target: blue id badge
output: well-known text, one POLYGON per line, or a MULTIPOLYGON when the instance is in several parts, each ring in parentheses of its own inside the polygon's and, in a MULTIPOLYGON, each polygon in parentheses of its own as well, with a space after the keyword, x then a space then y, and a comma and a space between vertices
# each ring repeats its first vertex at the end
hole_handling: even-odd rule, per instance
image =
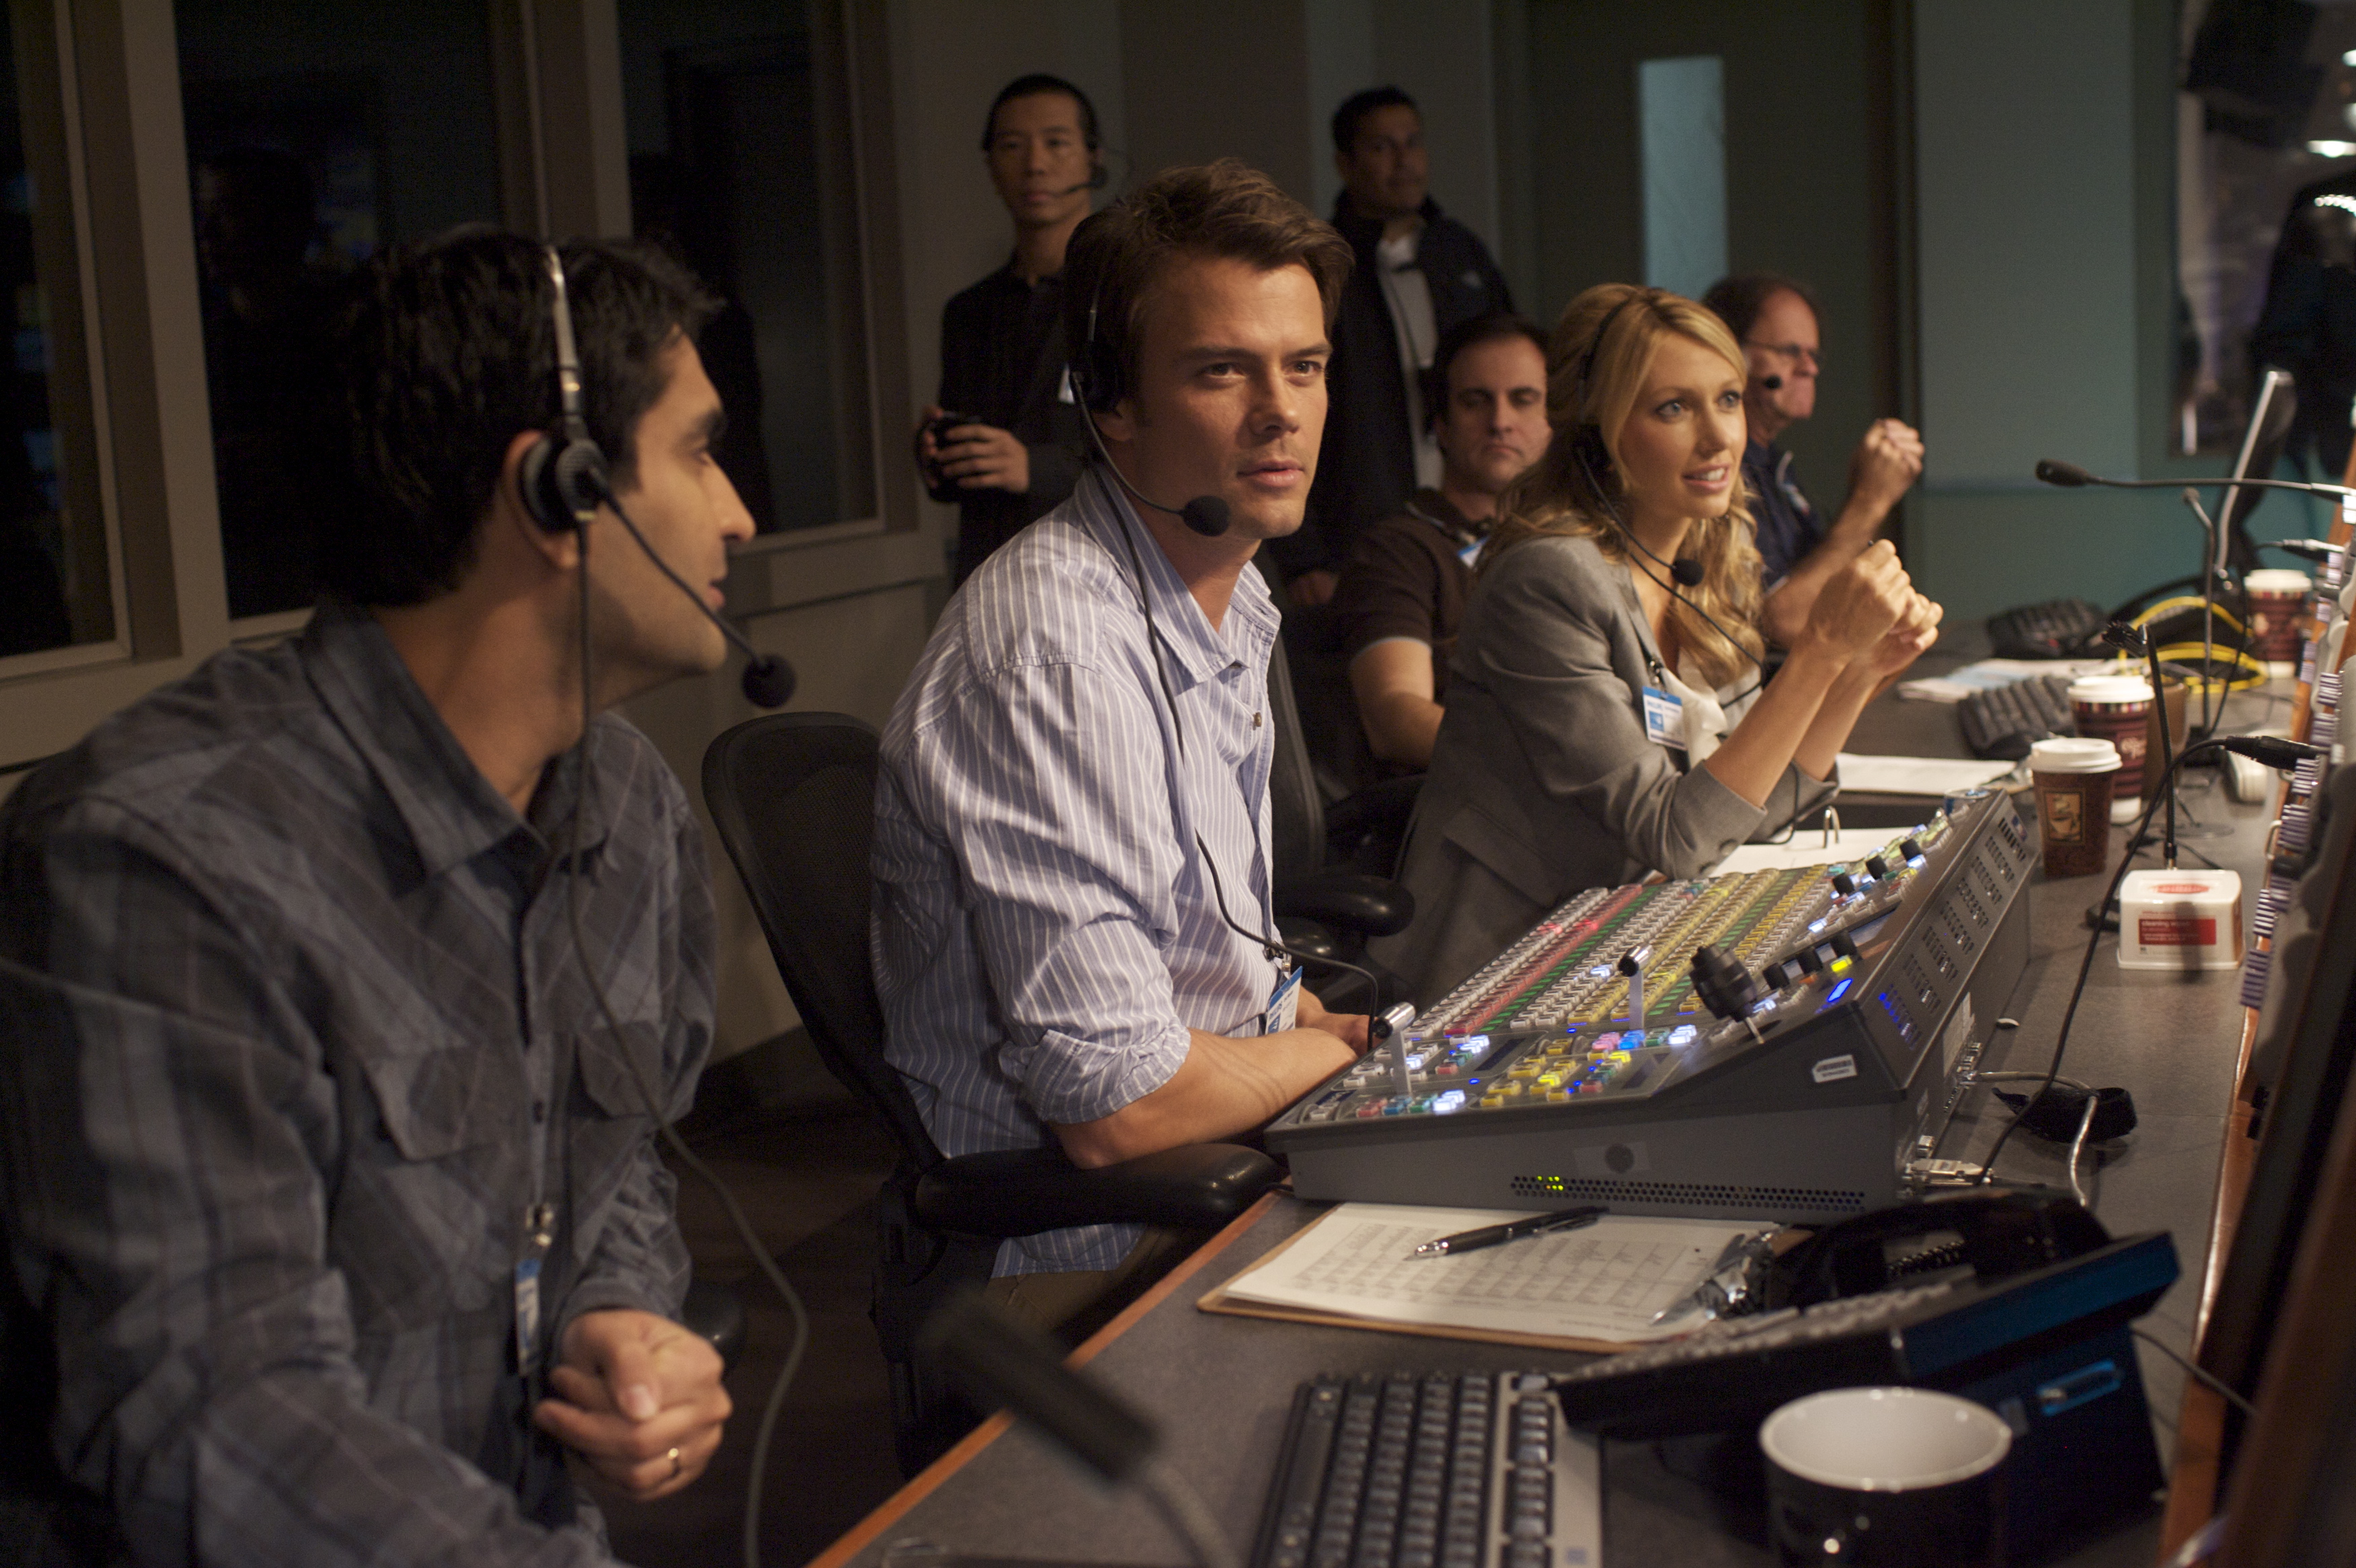
POLYGON ((1655 743, 1682 750, 1685 745, 1681 699, 1655 687, 1647 686, 1643 689, 1642 697, 1647 738, 1655 743))
POLYGON ((1301 972, 1298 964, 1289 968, 1273 990, 1263 1018, 1263 1034, 1269 1035, 1296 1027, 1301 972))

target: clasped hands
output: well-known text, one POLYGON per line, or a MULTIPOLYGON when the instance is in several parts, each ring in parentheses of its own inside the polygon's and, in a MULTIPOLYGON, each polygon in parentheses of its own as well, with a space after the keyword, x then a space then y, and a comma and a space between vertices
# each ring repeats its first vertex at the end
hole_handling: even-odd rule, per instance
POLYGON ((548 1381, 555 1397, 541 1401, 532 1412, 535 1424, 582 1455, 597 1474, 634 1499, 648 1501, 683 1488, 700 1476, 716 1451, 733 1405, 721 1381, 722 1360, 709 1340, 675 1322, 635 1308, 585 1312, 568 1324, 548 1381))
POLYGON ((1935 641, 1944 608, 1914 590, 1892 544, 1878 540, 1827 580, 1812 606, 1804 637, 1826 652, 1842 660, 1853 673, 1880 681, 1903 670, 1935 641))

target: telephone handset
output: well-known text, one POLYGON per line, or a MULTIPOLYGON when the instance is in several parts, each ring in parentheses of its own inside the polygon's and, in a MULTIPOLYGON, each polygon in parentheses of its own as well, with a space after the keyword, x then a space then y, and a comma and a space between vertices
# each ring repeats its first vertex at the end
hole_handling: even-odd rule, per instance
POLYGON ((1967 1263, 1984 1282, 2082 1255, 2112 1240, 2099 1221, 2066 1194, 2040 1188, 1999 1192, 1968 1191, 1948 1193, 1859 1215, 1828 1227, 1767 1262, 1756 1298, 1759 1308, 1770 1311, 1885 1290, 1910 1275, 1967 1263), (1944 1234, 1956 1239, 1946 1244, 1892 1256, 1892 1245, 1944 1234))

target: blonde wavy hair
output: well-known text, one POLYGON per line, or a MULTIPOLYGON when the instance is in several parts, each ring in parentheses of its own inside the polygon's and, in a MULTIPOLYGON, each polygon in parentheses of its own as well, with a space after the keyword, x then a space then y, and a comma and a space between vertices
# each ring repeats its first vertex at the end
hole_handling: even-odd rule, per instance
MULTIPOLYGON (((1665 338, 1681 335, 1722 357, 1740 377, 1748 373, 1742 351, 1720 318, 1695 301, 1658 289, 1611 283, 1589 288, 1571 301, 1554 328, 1549 341, 1547 409, 1552 436, 1545 455, 1506 491, 1480 564, 1485 573, 1515 545, 1543 535, 1587 538, 1614 563, 1630 559, 1627 537, 1612 519, 1625 516, 1626 478, 1619 458, 1620 436, 1665 338)), ((1764 640, 1758 628, 1761 565, 1747 489, 1738 484, 1734 501, 1722 517, 1693 519, 1679 555, 1701 565, 1702 581, 1671 600, 1668 617, 1684 676, 1717 689, 1739 679, 1763 657, 1764 640), (1696 607, 1736 635, 1730 641, 1696 607)), ((1665 575, 1648 561, 1642 565, 1657 577, 1665 575)))

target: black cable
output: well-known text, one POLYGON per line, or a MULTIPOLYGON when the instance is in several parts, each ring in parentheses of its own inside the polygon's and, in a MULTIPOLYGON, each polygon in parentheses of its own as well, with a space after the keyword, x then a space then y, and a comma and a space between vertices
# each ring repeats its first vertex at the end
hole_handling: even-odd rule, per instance
MULTIPOLYGON (((1255 934, 1234 919, 1226 904, 1223 883, 1208 846, 1198 830, 1194 838, 1211 881, 1220 918, 1232 931, 1262 945, 1272 964, 1280 954, 1301 964, 1317 964, 1349 970, 1366 981, 1369 988, 1371 1014, 1381 1013, 1383 993, 1380 983, 1364 967, 1335 958, 1307 953, 1282 943, 1272 934, 1255 934)), ((1132 564, 1149 638, 1148 651, 1173 721, 1173 732, 1183 758, 1186 746, 1174 694, 1161 651, 1168 645, 1160 633, 1151 607, 1151 595, 1141 555, 1124 521, 1117 515, 1112 521, 1132 564)), ((1254 812, 1252 825, 1257 848, 1258 822, 1254 812)), ((1267 866, 1272 890, 1273 866, 1267 866)), ((1264 849, 1260 853, 1264 863, 1269 859, 1264 849)), ((1272 908, 1268 912, 1273 925, 1272 908)))
POLYGON ((2131 1332, 2176 1363, 2193 1378, 2222 1396, 2249 1417, 2257 1414, 2254 1404, 2228 1384, 2195 1363, 2139 1326, 2130 1326, 2131 1332))
MULTIPOLYGON (((761 1568, 759 1525, 761 1489, 773 1434, 787 1393, 807 1348, 810 1330, 807 1309, 727 1186, 685 1143, 673 1125, 662 1096, 634 1053, 627 1049, 619 1022, 591 957, 582 928, 577 891, 581 876, 581 829, 594 800, 594 771, 589 754, 591 726, 595 715, 591 677, 593 647, 586 527, 573 530, 579 550, 579 636, 582 733, 575 748, 580 776, 575 804, 568 832, 566 899, 568 923, 576 959, 603 1018, 664 1142, 678 1160, 718 1195, 739 1237, 789 1312, 794 1334, 757 1427, 746 1491, 743 1547, 744 1568, 761 1568)), ((680 579, 651 548, 608 489, 603 499, 659 567, 677 583, 680 579)))
MULTIPOLYGON (((2058 1035, 2051 1061, 2039 1090, 2016 1112, 1983 1161, 1978 1185, 1986 1185, 1992 1177, 1996 1159, 2030 1110, 2054 1085, 2104 928, 2098 918, 2089 935, 2082 961, 2058 1035)), ((2174 778, 2190 757, 2203 750, 2230 749, 2230 743, 2244 737, 2229 736, 2193 742, 2178 753, 2160 778, 2158 788, 2136 822, 2120 863, 2095 909, 2105 912, 2115 899, 2135 860, 2132 846, 2147 833, 2154 812, 2173 787, 2174 778)))

